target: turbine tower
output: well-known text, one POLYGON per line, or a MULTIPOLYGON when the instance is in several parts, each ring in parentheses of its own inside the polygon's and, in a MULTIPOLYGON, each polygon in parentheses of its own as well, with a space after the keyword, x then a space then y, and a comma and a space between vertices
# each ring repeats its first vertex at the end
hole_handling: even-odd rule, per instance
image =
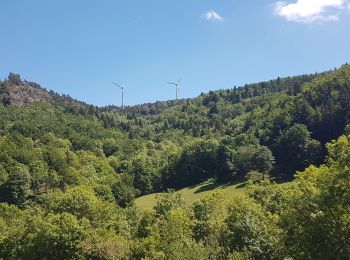
POLYGON ((176 94, 176 101, 178 98, 178 94, 180 91, 179 84, 181 80, 180 78, 178 81, 174 82, 167 82, 168 84, 173 85, 175 86, 176 94))
POLYGON ((125 86, 120 85, 113 82, 112 83, 121 89, 122 97, 122 109, 124 109, 124 94, 125 86))

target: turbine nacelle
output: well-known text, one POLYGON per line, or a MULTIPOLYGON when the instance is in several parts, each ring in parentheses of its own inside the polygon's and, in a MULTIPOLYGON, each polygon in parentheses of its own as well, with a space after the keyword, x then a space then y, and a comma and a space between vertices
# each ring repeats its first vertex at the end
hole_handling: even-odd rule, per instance
POLYGON ((120 85, 116 83, 113 82, 111 82, 122 90, 125 90, 125 86, 120 85))

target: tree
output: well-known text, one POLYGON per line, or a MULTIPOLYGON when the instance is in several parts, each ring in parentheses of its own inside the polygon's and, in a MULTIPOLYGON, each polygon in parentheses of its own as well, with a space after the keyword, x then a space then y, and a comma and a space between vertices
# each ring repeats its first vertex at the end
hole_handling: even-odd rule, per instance
POLYGON ((118 146, 117 142, 113 139, 106 139, 108 140, 104 140, 103 147, 102 145, 103 151, 106 157, 108 157, 112 155, 116 152, 118 151, 118 146))
POLYGON ((8 83, 5 83, 0 81, 0 99, 2 103, 4 106, 8 106, 11 105, 11 100, 10 89, 9 89, 10 87, 8 83))
POLYGON ((184 210, 180 208, 176 208, 169 211, 165 214, 164 218, 160 221, 159 226, 159 236, 160 234, 159 246, 161 251, 164 252, 166 258, 175 260, 176 259, 208 259, 208 252, 202 244, 195 242, 191 237, 191 228, 190 219, 184 210))
POLYGON ((263 173, 263 180, 264 178, 264 174, 270 172, 272 169, 275 162, 275 159, 271 152, 267 147, 263 146, 258 146, 255 151, 252 157, 253 164, 255 169, 252 169, 263 173))
POLYGON ((217 165, 216 169, 217 175, 219 181, 229 181, 243 179, 249 171, 256 170, 264 173, 270 171, 274 162, 274 158, 271 152, 267 147, 259 145, 256 139, 253 138, 248 135, 240 135, 233 138, 224 138, 221 142, 217 154, 217 165))
POLYGON ((114 197, 119 206, 124 207, 130 206, 132 203, 134 199, 135 195, 135 191, 131 181, 130 177, 125 175, 121 175, 121 179, 117 181, 113 184, 111 188, 114 195, 114 197))
POLYGON ((86 230, 88 230, 88 225, 77 220, 73 215, 66 213, 60 214, 50 214, 44 219, 32 218, 34 219, 29 219, 29 223, 26 225, 29 232, 28 237, 33 236, 32 241, 33 244, 28 248, 26 250, 23 257, 29 259, 39 258, 42 259, 77 259, 81 257, 80 245, 86 236, 86 230))
POLYGON ((181 154, 180 158, 171 165, 163 177, 166 187, 177 188, 197 184, 215 176, 216 155, 217 149, 217 142, 214 140, 199 140, 193 142, 186 146, 181 154))
POLYGON ((153 184, 155 176, 155 168, 151 161, 149 157, 148 157, 139 156, 133 160, 130 169, 131 173, 133 173, 135 177, 133 183, 135 187, 136 188, 141 191, 141 194, 147 194, 153 191, 153 184))
POLYGON ((281 225, 285 230, 285 242, 290 255, 294 258, 325 259, 334 258, 340 259, 348 257, 350 253, 349 241, 350 229, 350 194, 349 190, 350 176, 349 166, 350 162, 350 136, 341 136, 338 140, 334 141, 327 145, 329 154, 326 160, 326 164, 319 167, 313 166, 308 167, 304 172, 298 173, 296 178, 295 183, 285 197, 286 204, 285 209, 281 214, 281 225))
POLYGON ((211 248, 212 254, 214 255, 218 248, 222 229, 223 229, 223 217, 226 213, 227 202, 224 198, 222 190, 217 190, 212 193, 203 197, 197 201, 192 204, 193 217, 192 226, 193 237, 198 241, 203 242, 205 246, 211 248))
POLYGON ((8 79, 8 80, 11 84, 18 85, 22 84, 22 81, 19 74, 16 74, 11 72, 10 74, 9 72, 8 79))
POLYGON ((4 184, 7 183, 9 176, 7 171, 3 165, 1 163, 0 166, 0 187, 3 187, 4 184))
POLYGON ((32 181, 31 185, 34 190, 38 192, 40 187, 44 184, 46 184, 46 182, 48 178, 48 168, 46 164, 44 162, 40 161, 36 161, 30 164, 31 179, 32 178, 31 183, 32 181))
POLYGON ((169 190, 165 193, 163 193, 156 196, 157 201, 155 207, 154 205, 154 209, 157 215, 164 215, 168 212, 174 209, 178 208, 182 208, 184 203, 181 197, 181 193, 177 193, 173 190, 169 190))
POLYGON ((325 74, 310 82, 304 85, 301 93, 303 97, 315 111, 315 115, 312 121, 309 123, 310 127, 313 131, 315 137, 322 142, 326 142, 336 138, 341 134, 344 128, 349 121, 350 97, 350 65, 343 65, 338 70, 325 74))
POLYGON ((282 231, 278 226, 274 216, 264 211, 257 203, 247 198, 239 197, 240 198, 235 198, 229 210, 229 213, 225 221, 227 227, 227 231, 225 239, 226 245, 231 251, 242 252, 246 250, 251 253, 254 258, 259 259, 272 259, 281 256, 281 245, 282 231))
POLYGON ((31 177, 28 168, 24 165, 18 163, 9 167, 9 176, 3 191, 2 200, 10 203, 18 205, 22 205, 26 200, 31 193, 30 187, 31 185, 31 177))
POLYGON ((322 150, 321 145, 318 141, 311 139, 310 135, 311 135, 306 126, 301 124, 296 124, 282 132, 282 134, 278 137, 274 146, 274 150, 276 154, 277 161, 283 171, 290 175, 295 173, 295 171, 304 169, 307 166, 314 163, 318 163, 322 157, 322 150))
POLYGON ((91 231, 87 236, 81 243, 81 251, 85 258, 90 259, 127 259, 130 253, 130 243, 125 237, 116 235, 113 231, 101 230, 102 229, 97 229, 91 231))
POLYGON ((218 181, 225 182, 232 180, 232 176, 234 172, 235 151, 231 148, 230 147, 223 144, 220 144, 219 148, 218 149, 216 161, 216 174, 218 181))

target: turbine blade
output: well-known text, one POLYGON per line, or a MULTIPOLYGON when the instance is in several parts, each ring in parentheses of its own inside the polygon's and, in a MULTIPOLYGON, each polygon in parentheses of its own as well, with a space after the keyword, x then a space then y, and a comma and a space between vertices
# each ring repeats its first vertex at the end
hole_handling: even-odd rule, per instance
POLYGON ((120 85, 113 82, 112 83, 117 86, 123 90, 124 88, 124 87, 120 85))

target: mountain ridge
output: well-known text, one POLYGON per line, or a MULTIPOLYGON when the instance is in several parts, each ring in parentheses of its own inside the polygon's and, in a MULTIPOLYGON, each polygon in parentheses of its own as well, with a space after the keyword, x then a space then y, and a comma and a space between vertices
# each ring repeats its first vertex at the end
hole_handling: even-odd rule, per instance
MULTIPOLYGON (((102 109, 122 111, 121 107, 114 105, 97 106, 71 97, 69 94, 64 93, 60 94, 52 90, 48 90, 37 83, 24 80, 22 80, 20 74, 10 72, 8 78, 0 82, 2 86, 0 89, 0 98, 4 104, 11 105, 21 105, 44 101, 48 102, 57 101, 63 101, 69 103, 78 103, 82 105, 91 106, 102 109)), ((169 99, 171 100, 161 100, 153 102, 148 102, 126 106, 126 109, 137 110, 143 107, 156 106, 160 108, 164 107, 173 106, 187 101, 185 100, 192 100, 209 94, 210 93, 218 93, 224 91, 234 91, 235 89, 240 90, 253 88, 255 89, 259 86, 263 86, 266 84, 277 81, 284 81, 292 79, 307 77, 313 78, 331 71, 325 71, 323 72, 318 72, 311 74, 303 74, 278 78, 266 81, 262 81, 255 83, 246 84, 241 86, 230 88, 225 88, 207 92, 208 93, 200 93, 197 97, 189 98, 184 98, 177 100, 169 99)))

